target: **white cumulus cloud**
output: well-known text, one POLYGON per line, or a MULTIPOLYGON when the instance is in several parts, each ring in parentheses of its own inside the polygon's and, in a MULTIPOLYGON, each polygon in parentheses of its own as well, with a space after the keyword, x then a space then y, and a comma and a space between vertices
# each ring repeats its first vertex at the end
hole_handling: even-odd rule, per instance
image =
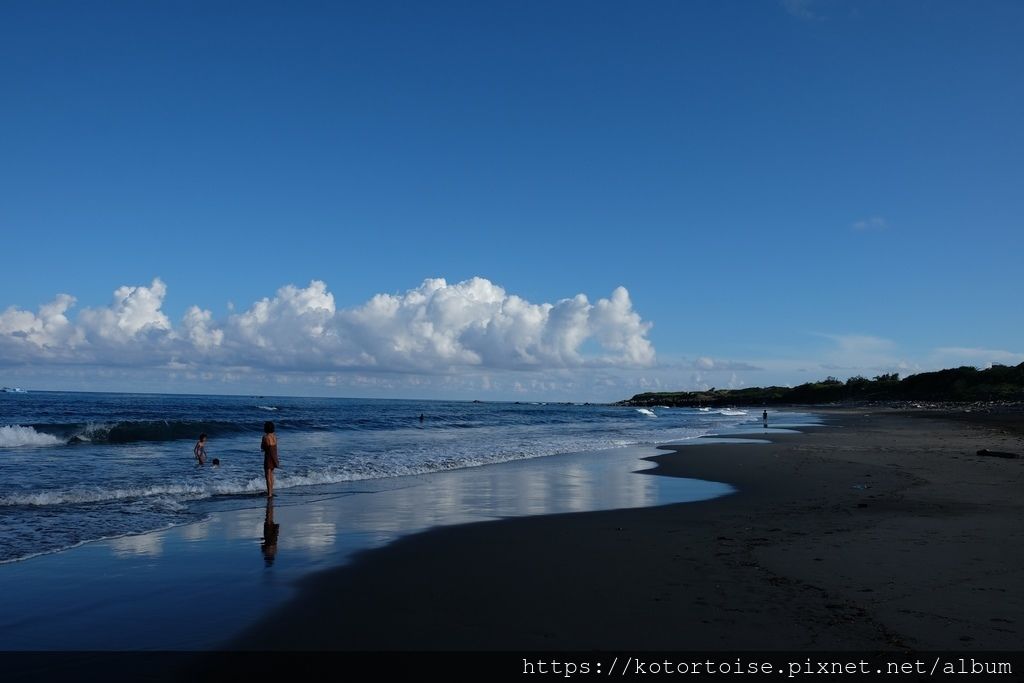
POLYGON ((39 359, 58 360, 83 343, 83 332, 74 326, 65 314, 75 303, 75 298, 66 294, 60 294, 52 302, 42 305, 37 313, 10 307, 0 314, 0 350, 9 361, 39 359))
POLYGON ((481 277, 453 284, 433 278, 401 294, 379 294, 352 309, 338 309, 326 283, 315 279, 306 288, 289 285, 220 321, 199 306, 190 307, 176 327, 162 310, 168 287, 157 277, 149 286, 118 287, 110 306, 84 309, 73 322, 66 314, 76 300, 64 293, 34 313, 12 307, 0 314, 0 360, 10 364, 45 364, 49 363, 165 367, 251 368, 290 371, 342 371, 348 369, 405 373, 437 373, 457 369, 537 370, 589 367, 646 367, 655 363, 655 350, 646 336, 651 326, 634 309, 628 292, 623 286, 593 303, 582 293, 553 303, 532 303, 481 277), (590 339, 595 351, 583 351, 590 339))
POLYGON ((78 324, 94 337, 125 343, 141 334, 171 330, 171 323, 165 314, 160 310, 167 292, 167 286, 157 277, 149 287, 141 286, 122 286, 115 291, 112 305, 104 308, 83 310, 79 316, 78 324))
POLYGON ((201 309, 197 306, 191 306, 186 312, 182 322, 180 333, 191 345, 200 350, 204 351, 221 346, 224 339, 224 331, 215 328, 211 311, 201 309))

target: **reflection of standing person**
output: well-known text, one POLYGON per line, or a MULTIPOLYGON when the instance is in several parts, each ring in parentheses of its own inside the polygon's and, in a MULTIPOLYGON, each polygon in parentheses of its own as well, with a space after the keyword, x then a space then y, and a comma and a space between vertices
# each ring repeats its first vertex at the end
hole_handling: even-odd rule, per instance
POLYGON ((763 410, 763 422, 764 428, 768 428, 768 415, 767 410, 763 410))
POLYGON ((261 449, 264 453, 264 467, 267 489, 267 498, 273 497, 274 477, 274 470, 280 466, 278 454, 278 447, 274 423, 268 420, 264 425, 264 435, 261 442, 261 449))
POLYGON ((205 446, 207 438, 207 434, 203 433, 199 436, 199 439, 194 448, 194 454, 200 466, 205 465, 207 455, 205 446))
POLYGON ((263 541, 261 544, 261 551, 263 555, 266 566, 270 567, 273 563, 276 556, 280 524, 274 522, 274 509, 272 500, 268 498, 266 509, 265 520, 263 534, 263 541))

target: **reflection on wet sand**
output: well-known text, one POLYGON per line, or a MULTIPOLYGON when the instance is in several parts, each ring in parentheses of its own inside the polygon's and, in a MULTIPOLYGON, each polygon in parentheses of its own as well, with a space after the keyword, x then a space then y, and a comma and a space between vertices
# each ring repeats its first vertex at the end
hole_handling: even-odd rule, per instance
POLYGON ((261 551, 263 555, 265 564, 268 568, 273 565, 277 552, 280 529, 280 524, 275 522, 274 517, 274 505, 273 498, 267 498, 265 517, 263 529, 263 539, 261 545, 261 551))
POLYGON ((123 558, 137 558, 141 556, 158 557, 163 553, 163 537, 158 534, 153 533, 149 534, 127 536, 109 540, 112 553, 123 558))
POLYGON ((91 544, 66 552, 0 568, 8 590, 0 595, 0 641, 13 648, 69 649, 201 649, 215 647, 291 595, 297 580, 313 572, 343 563, 353 554, 432 527, 518 516, 636 507, 706 499, 734 492, 727 484, 637 474, 649 464, 639 459, 657 454, 654 449, 627 448, 610 451, 540 458, 421 476, 398 477, 281 490, 274 499, 255 501, 250 495, 211 500, 207 519, 195 525, 91 544), (159 620, 138 619, 139 610, 162 616, 159 620), (259 570, 252 560, 257 543, 263 560, 259 570), (105 625, 134 623, 133 629, 105 629, 105 625), (279 549, 286 550, 287 562, 279 562, 279 549))
MULTIPOLYGON (((373 548, 399 536, 433 527, 508 517, 640 507, 676 502, 701 500, 731 493, 733 489, 724 483, 650 476, 636 473, 649 465, 637 458, 654 454, 650 449, 622 449, 616 452, 564 456, 557 468, 548 459, 518 462, 380 482, 357 482, 308 489, 303 496, 286 495, 281 499, 289 525, 287 548, 301 550, 307 558, 350 552, 356 546, 373 548)), ((237 531, 247 535, 242 524, 237 531)))

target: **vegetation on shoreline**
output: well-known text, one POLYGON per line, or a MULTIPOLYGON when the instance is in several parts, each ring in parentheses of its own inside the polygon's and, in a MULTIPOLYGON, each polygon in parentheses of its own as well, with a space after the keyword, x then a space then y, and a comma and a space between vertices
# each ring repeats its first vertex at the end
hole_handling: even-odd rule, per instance
POLYGON ((871 379, 858 376, 850 378, 844 382, 832 377, 794 387, 756 387, 740 389, 715 389, 686 392, 651 392, 638 394, 627 400, 619 401, 619 405, 640 406, 664 405, 676 407, 697 406, 798 404, 819 404, 839 402, 919 400, 926 401, 961 402, 990 401, 1024 401, 1024 362, 1016 366, 995 365, 983 370, 968 366, 913 375, 900 379, 898 373, 884 374, 871 379))

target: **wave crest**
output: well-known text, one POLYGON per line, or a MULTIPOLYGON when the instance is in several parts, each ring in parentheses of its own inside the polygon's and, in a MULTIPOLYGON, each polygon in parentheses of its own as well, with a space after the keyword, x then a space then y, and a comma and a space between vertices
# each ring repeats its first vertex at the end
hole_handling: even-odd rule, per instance
POLYGON ((254 431, 258 425, 248 425, 219 421, 185 421, 125 421, 109 423, 35 424, 34 428, 63 439, 63 443, 95 442, 99 443, 122 444, 138 442, 153 442, 195 439, 203 432, 213 436, 254 431))

